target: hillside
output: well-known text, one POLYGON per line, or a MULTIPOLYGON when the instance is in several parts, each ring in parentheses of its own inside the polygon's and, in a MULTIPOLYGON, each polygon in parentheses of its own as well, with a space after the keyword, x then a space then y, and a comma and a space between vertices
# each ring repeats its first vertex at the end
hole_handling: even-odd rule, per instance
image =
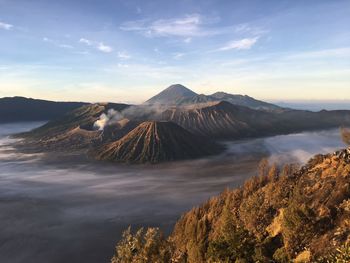
POLYGON ((164 161, 169 161, 185 159, 191 159, 219 152, 219 146, 206 140, 201 140, 201 138, 192 134, 176 124, 169 122, 160 122, 151 121, 142 123, 122 138, 120 140, 104 145, 93 154, 97 159, 131 163, 156 163, 164 161))
POLYGON ((273 116, 265 112, 252 110, 248 108, 234 105, 227 102, 218 102, 220 103, 207 104, 197 107, 179 107, 166 110, 162 114, 161 119, 174 122, 194 133, 209 137, 220 138, 237 138, 257 135, 259 131, 261 135, 267 128, 272 130, 273 126, 273 116), (263 124, 265 124, 265 130, 262 128, 263 124))
POLYGON ((102 141, 102 131, 92 131, 83 129, 78 126, 65 132, 60 133, 55 136, 51 136, 45 139, 40 140, 39 144, 41 149, 57 151, 57 150, 68 151, 88 148, 101 143, 102 141))
POLYGON ((161 115, 160 119, 174 122, 194 133, 213 138, 222 139, 235 139, 247 137, 256 137, 296 132, 308 130, 313 130, 337 127, 350 124, 350 111, 327 111, 315 112, 292 110, 286 110, 278 112, 270 112, 251 109, 247 107, 234 105, 228 102, 223 101, 185 107, 175 107, 165 110, 161 115))
POLYGON ((260 164, 259 175, 248 180, 241 188, 224 191, 221 195, 212 198, 204 204, 189 211, 178 220, 170 237, 165 239, 158 228, 151 228, 145 231, 140 230, 134 236, 129 229, 125 232, 123 238, 118 244, 112 262, 131 262, 141 255, 146 255, 153 262, 189 262, 193 263, 208 262, 332 262, 345 263, 350 261, 350 148, 326 155, 317 155, 302 167, 298 168, 294 165, 287 165, 281 169, 264 161, 260 164))
POLYGON ((44 121, 56 119, 62 116, 68 112, 78 108, 89 103, 77 102, 58 102, 36 99, 27 98, 23 97, 5 97, 0 99, 0 123, 14 122, 29 121, 44 121))
POLYGON ((29 139, 36 140, 46 140, 68 131, 77 127, 88 130, 93 130, 95 122, 99 119, 101 115, 108 112, 108 110, 112 109, 117 111, 125 109, 130 105, 123 104, 107 103, 101 103, 99 104, 93 104, 85 105, 66 114, 60 118, 49 122, 44 125, 29 132, 18 135, 29 139))

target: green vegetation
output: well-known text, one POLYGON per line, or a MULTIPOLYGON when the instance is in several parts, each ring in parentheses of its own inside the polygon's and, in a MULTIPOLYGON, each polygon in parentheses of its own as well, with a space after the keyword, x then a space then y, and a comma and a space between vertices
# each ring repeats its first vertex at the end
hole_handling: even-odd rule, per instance
POLYGON ((258 174, 249 180, 240 188, 232 190, 227 189, 221 195, 212 198, 201 206, 193 209, 181 217, 175 226, 172 234, 166 240, 158 230, 151 227, 148 231, 140 230, 134 235, 130 234, 130 228, 125 233, 123 238, 117 246, 112 262, 180 262, 184 263, 219 262, 263 262, 287 263, 292 262, 318 262, 341 263, 350 262, 350 155, 346 149, 329 155, 317 155, 304 166, 299 168, 295 165, 287 165, 283 167, 272 166, 264 159, 259 166, 258 174))
POLYGON ((209 242, 207 252, 205 257, 207 258, 209 262, 236 262, 234 261, 244 262, 248 259, 251 260, 254 253, 254 238, 248 234, 250 233, 235 222, 233 216, 230 211, 228 207, 225 207, 223 212, 222 219, 222 225, 220 230, 218 236, 209 242))

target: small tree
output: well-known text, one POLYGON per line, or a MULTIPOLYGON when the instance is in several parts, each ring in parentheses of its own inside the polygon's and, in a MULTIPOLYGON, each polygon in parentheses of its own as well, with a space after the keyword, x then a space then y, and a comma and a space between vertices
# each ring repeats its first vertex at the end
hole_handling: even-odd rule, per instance
POLYGON ((122 238, 119 242, 116 247, 115 254, 111 260, 112 263, 166 263, 170 262, 171 254, 171 246, 163 236, 163 235, 158 228, 149 228, 145 231, 143 228, 139 229, 133 236, 130 226, 123 234, 122 238))
POLYGON ((270 167, 268 175, 268 178, 270 182, 274 182, 278 179, 279 175, 279 170, 276 164, 274 164, 270 167))
POLYGON ((233 215, 229 209, 226 204, 223 210, 221 222, 221 227, 219 235, 215 240, 209 242, 206 256, 207 260, 206 262, 221 262, 225 263, 232 262, 252 262, 252 257, 254 254, 254 239, 244 227, 239 225, 235 220, 233 215))
POLYGON ((350 145, 350 129, 348 128, 344 128, 343 126, 340 130, 342 139, 345 144, 350 145))

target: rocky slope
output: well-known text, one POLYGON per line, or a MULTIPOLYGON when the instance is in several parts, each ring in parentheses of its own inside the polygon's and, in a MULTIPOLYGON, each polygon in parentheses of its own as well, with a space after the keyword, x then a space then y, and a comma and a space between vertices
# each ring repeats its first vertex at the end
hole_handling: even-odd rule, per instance
POLYGON ((99 145, 102 141, 102 131, 92 131, 83 129, 78 126, 67 131, 62 133, 60 133, 55 136, 51 136, 46 139, 41 139, 38 143, 41 149, 58 151, 56 150, 67 151, 89 148, 95 145, 99 145))
POLYGON ((104 145, 93 154, 97 159, 131 163, 156 163, 166 161, 197 158, 203 156, 216 153, 221 149, 217 145, 192 134, 181 127, 171 122, 161 122, 150 121, 142 123, 122 138, 120 140, 104 145))
POLYGON ((255 137, 272 135, 296 132, 337 127, 350 124, 350 111, 328 111, 314 112, 293 110, 289 110, 269 112, 265 111, 255 110, 242 106, 234 105, 228 102, 217 102, 180 107, 173 107, 162 112, 160 119, 174 122, 194 133, 213 138, 220 139, 236 139, 246 137, 255 137))
POLYGON ((15 137, 23 138, 25 139, 20 146, 29 146, 30 149, 41 150, 65 150, 70 151, 76 149, 80 149, 89 148, 108 141, 110 139, 120 138, 125 135, 125 129, 128 133, 134 126, 126 123, 122 125, 114 124, 113 127, 107 127, 106 132, 97 130, 94 127, 95 122, 99 119, 101 115, 112 109, 124 110, 129 105, 108 103, 109 104, 91 104, 83 106, 68 113, 58 120, 51 121, 42 126, 31 131, 15 135, 15 137))
POLYGON ((265 128, 272 128, 273 123, 271 122, 272 116, 264 112, 251 110, 251 109, 234 105, 227 102, 218 102, 220 103, 207 104, 191 107, 178 107, 166 110, 162 114, 161 119, 174 122, 196 134, 216 138, 236 138, 248 136, 252 136, 260 131, 261 133, 264 131, 262 126, 265 122, 265 128))
POLYGON ((221 195, 212 198, 204 204, 183 215, 176 224, 173 232, 169 238, 165 239, 158 229, 151 228, 146 231, 139 231, 135 240, 130 230, 125 232, 124 239, 119 242, 112 262, 130 262, 142 254, 148 254, 154 262, 189 262, 193 263, 210 262, 334 262, 347 263, 350 259, 350 148, 326 155, 317 155, 302 167, 298 168, 294 165, 288 165, 280 169, 275 166, 269 166, 266 161, 261 163, 258 176, 247 181, 241 188, 224 191, 221 195), (132 250, 134 240, 138 245, 138 250, 132 250), (153 244, 151 251, 148 244, 153 244), (331 257, 334 252, 338 256, 331 257))
POLYGON ((47 137, 51 137, 63 132, 70 130, 79 126, 80 128, 88 130, 93 130, 94 123, 100 118, 101 114, 105 113, 112 108, 113 110, 120 111, 125 109, 130 106, 125 104, 107 103, 99 103, 97 104, 92 104, 81 107, 66 114, 61 118, 57 120, 51 121, 44 125, 27 133, 20 134, 23 136, 30 138, 38 138, 42 139, 47 137))

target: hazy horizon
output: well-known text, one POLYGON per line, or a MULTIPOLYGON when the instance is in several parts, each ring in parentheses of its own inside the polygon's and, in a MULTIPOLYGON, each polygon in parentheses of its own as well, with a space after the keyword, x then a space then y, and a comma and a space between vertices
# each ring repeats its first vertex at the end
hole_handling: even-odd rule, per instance
MULTIPOLYGON (((286 99, 274 100, 266 100, 254 97, 255 99, 262 100, 266 102, 271 103, 277 105, 281 107, 302 110, 318 111, 323 110, 350 110, 350 100, 342 99, 344 100, 290 100, 286 99)), ((43 97, 27 97, 19 95, 0 97, 0 99, 2 98, 25 97, 23 98, 46 100, 50 100, 58 102, 75 102, 98 103, 107 103, 105 102, 114 103, 124 103, 134 105, 143 104, 148 98, 144 100, 140 101, 127 101, 117 100, 111 97, 109 101, 96 101, 98 100, 93 101, 71 100, 67 100, 51 99, 43 97)), ((242 95, 250 95, 246 94, 239 94, 242 95)), ((209 93, 204 95, 210 95, 209 93)))
POLYGON ((329 1, 234 1, 195 1, 181 0, 176 2, 160 1, 143 2, 138 0, 126 1, 62 1, 56 2, 44 0, 27 1, 23 0, 0 0, 0 84, 0 97, 15 95, 53 100, 141 102, 154 95, 172 83, 181 83, 199 93, 209 94, 219 90, 236 94, 246 94, 255 98, 268 101, 305 100, 350 100, 349 86, 350 82, 350 34, 347 28, 350 23, 350 2, 345 0, 329 1))

